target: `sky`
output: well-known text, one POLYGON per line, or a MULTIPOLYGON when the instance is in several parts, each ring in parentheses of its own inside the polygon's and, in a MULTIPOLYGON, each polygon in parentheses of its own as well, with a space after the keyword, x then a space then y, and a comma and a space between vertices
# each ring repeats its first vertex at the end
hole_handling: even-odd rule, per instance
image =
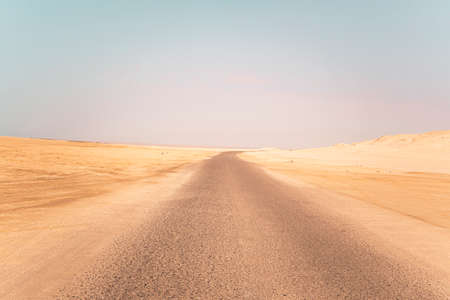
POLYGON ((450 129, 450 1, 381 0, 377 1, 274 1, 120 1, 0 0, 0 135, 146 144, 207 146, 304 148, 365 140, 388 134, 411 133, 450 129))

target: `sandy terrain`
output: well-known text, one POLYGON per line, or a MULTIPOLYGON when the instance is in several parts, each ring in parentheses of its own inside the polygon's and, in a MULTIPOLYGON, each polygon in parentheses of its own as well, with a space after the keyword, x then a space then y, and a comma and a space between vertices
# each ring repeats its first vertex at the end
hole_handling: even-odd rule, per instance
POLYGON ((401 249, 444 272, 447 279, 450 274, 450 131, 441 131, 415 135, 401 135, 384 137, 369 141, 347 145, 336 145, 331 147, 301 150, 290 150, 268 149, 261 151, 240 153, 240 157, 261 167, 271 176, 289 184, 300 188, 306 197, 343 216, 381 238, 385 243, 401 249))
POLYGON ((0 137, 0 231, 11 231, 32 230, 36 226, 35 219, 46 215, 51 207, 67 205, 73 202, 108 193, 144 179, 150 178, 156 183, 158 179, 182 167, 214 155, 217 151, 213 149, 137 146, 35 139, 0 137))
MULTIPOLYGON (((396 247, 382 236, 378 236, 368 231, 350 215, 343 215, 331 202, 340 201, 330 195, 291 186, 269 176, 258 167, 236 158, 235 153, 223 153, 201 163, 192 177, 141 226, 136 228, 117 244, 97 264, 60 292, 57 299, 409 299, 448 299, 450 295, 449 279, 436 267, 429 265, 403 248, 396 247)), ((361 211, 372 222, 378 214, 377 209, 361 211)), ((398 216, 393 220, 404 223, 406 217, 398 216)), ((396 224, 385 218, 384 225, 396 224)), ((408 223, 409 228, 415 230, 414 224, 408 223)))
POLYGON ((440 227, 450 228, 450 131, 439 131, 422 134, 387 136, 365 142, 350 144, 341 144, 330 147, 301 150, 284 150, 272 149, 244 153, 240 156, 249 161, 255 162, 276 173, 283 174, 299 182, 305 182, 329 190, 377 205, 440 227))
POLYGON ((238 159, 234 153, 215 156, 222 150, 118 145, 0 137, 0 299, 43 299, 79 297, 88 299, 121 298, 126 299, 210 296, 214 298, 297 299, 302 295, 314 299, 355 298, 447 299, 450 294, 450 226, 449 221, 450 205, 449 131, 424 134, 388 137, 366 142, 318 149, 287 151, 272 149, 237 154, 255 165, 238 159))
POLYGON ((136 146, 0 137, 0 257, 0 299, 47 299, 61 286, 70 281, 118 238, 145 220, 149 219, 154 209, 191 175, 193 164, 215 154, 217 150, 207 149, 136 146))

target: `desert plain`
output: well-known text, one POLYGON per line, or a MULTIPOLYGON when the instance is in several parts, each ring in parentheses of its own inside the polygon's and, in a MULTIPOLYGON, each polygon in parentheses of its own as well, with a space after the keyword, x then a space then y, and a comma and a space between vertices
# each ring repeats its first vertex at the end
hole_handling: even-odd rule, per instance
POLYGON ((181 183, 177 178, 176 173, 188 173, 190 165, 219 153, 213 149, 141 146, 72 141, 5 137, 0 137, 0 263, 0 299, 48 299, 60 282, 66 282, 85 265, 90 263, 89 257, 96 255, 129 227, 138 224, 144 213, 158 201, 143 203, 140 199, 143 195, 162 199, 181 183))
POLYGON ((257 149, 241 149, 232 153, 224 149, 127 145, 6 137, 0 138, 0 299, 47 299, 68 297, 138 299, 174 297, 179 298, 245 298, 298 299, 300 292, 320 298, 344 298, 357 291, 363 299, 383 295, 411 295, 442 299, 450 296, 450 130, 420 134, 388 136, 368 141, 305 150, 257 149), (130 272, 143 272, 151 277, 133 277, 133 282, 163 283, 168 287, 140 285, 141 295, 129 287, 115 290, 113 286, 121 286, 120 275, 130 272), (114 257, 130 238, 135 241, 118 255, 141 258, 124 262, 114 257), (117 267, 104 271, 114 277, 100 276, 102 266, 113 260, 117 267), (343 273, 332 268, 333 258, 350 268, 343 273), (316 286, 327 291, 317 292, 303 282, 313 280, 322 282, 316 286), (186 276, 201 277, 209 273, 206 286, 202 280, 183 281, 186 276), (155 278, 148 274, 168 269, 167 277, 155 278), (436 287, 436 291, 421 293, 421 284, 436 287), (330 239, 330 247, 347 246, 333 254, 324 239, 330 239), (279 218, 278 204, 287 215, 288 223, 279 218), (305 273, 292 269, 292 265, 305 263, 305 273), (371 275, 359 277, 356 273, 367 272, 365 264, 371 265, 371 275), (314 252, 315 247, 329 257, 323 261, 314 252), (339 285, 334 281, 341 277, 355 282, 339 285), (283 283, 283 276, 295 277, 300 274, 295 282, 283 283), (342 242, 353 238, 359 241, 355 245, 342 242), (183 270, 188 263, 199 265, 195 268, 183 270), (317 220, 301 223, 304 216, 317 220), (143 228, 152 233, 141 238, 143 228), (342 232, 342 241, 334 234, 329 232, 342 232), (355 250, 357 259, 345 253, 355 250), (246 284, 233 282, 233 275, 246 284), (383 282, 373 287, 371 279, 383 282), (98 286, 92 283, 96 278, 103 283, 98 286), (299 210, 298 221, 291 211, 299 210), (399 290, 392 292, 386 282, 399 290), (401 275, 396 283, 396 271, 401 275), (283 253, 292 254, 288 260, 283 253), (232 289, 227 284, 239 286, 232 289), (288 234, 291 227, 297 229, 288 234))
POLYGON ((450 131, 434 131, 421 134, 405 134, 381 137, 377 139, 349 144, 339 144, 328 147, 298 150, 265 149, 239 154, 242 158, 262 166, 269 174, 310 191, 312 197, 322 193, 321 202, 329 208, 335 208, 339 213, 348 215, 352 220, 359 220, 361 225, 399 247, 409 251, 448 273, 450 272, 450 131))
MULTIPOLYGON (((84 202, 81 200, 105 194, 144 180, 150 180, 149 184, 156 184, 159 179, 188 165, 216 154, 219 150, 215 149, 160 147, 96 143, 89 142, 0 137, 0 152, 2 159, 0 163, 0 211, 2 212, 1 231, 17 231, 33 229, 34 220, 44 215, 53 208, 68 206, 73 202, 84 202)), ((89 199, 84 204, 89 204, 89 199)))
POLYGON ((291 178, 358 199, 423 221, 444 228, 450 229, 450 131, 436 131, 423 134, 398 135, 381 137, 373 140, 348 144, 340 144, 329 147, 300 150, 288 150, 270 149, 244 153, 240 157, 264 166, 269 170, 287 175, 291 178))

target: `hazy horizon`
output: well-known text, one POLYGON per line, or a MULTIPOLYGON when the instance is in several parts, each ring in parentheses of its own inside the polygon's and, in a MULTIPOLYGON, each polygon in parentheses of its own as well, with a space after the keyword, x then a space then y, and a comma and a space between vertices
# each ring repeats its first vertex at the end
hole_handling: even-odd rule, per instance
POLYGON ((450 129, 450 17, 450 1, 381 1, 366 3, 359 1, 344 1, 337 3, 326 1, 268 1, 228 2, 184 1, 165 2, 89 1, 63 2, 57 1, 5 1, 0 4, 0 32, 2 36, 0 82, 0 135, 124 143, 224 147, 260 147, 305 148, 355 142, 392 134, 425 132, 450 129))
POLYGON ((433 131, 409 133, 402 132, 381 136, 379 136, 363 140, 357 140, 351 141, 347 143, 338 143, 307 147, 281 147, 266 145, 268 146, 254 146, 242 147, 223 146, 219 145, 215 146, 211 146, 198 144, 160 144, 140 142, 136 142, 130 141, 124 143, 120 141, 95 140, 81 139, 51 138, 47 137, 33 136, 0 136, 0 137, 24 139, 36 139, 40 140, 61 141, 84 143, 92 143, 109 144, 113 145, 115 144, 122 145, 150 146, 161 147, 176 147, 215 149, 213 148, 222 149, 229 149, 233 151, 245 150, 246 149, 252 150, 269 149, 294 150, 320 148, 337 146, 345 144, 352 144, 357 143, 364 142, 387 136, 416 135, 426 134, 433 133, 448 132, 449 130, 435 130, 433 131))

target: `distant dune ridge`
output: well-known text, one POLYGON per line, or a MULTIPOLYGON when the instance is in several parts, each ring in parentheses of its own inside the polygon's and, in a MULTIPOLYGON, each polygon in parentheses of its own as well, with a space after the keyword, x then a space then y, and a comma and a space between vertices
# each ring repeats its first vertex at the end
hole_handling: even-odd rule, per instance
POLYGON ((433 131, 420 134, 408 134, 388 135, 369 140, 358 142, 354 142, 350 144, 342 143, 337 144, 332 147, 341 147, 364 146, 370 145, 373 146, 405 147, 424 147, 444 149, 450 149, 450 130, 442 130, 440 131, 433 131))
POLYGON ((372 140, 357 142, 350 144, 338 144, 333 146, 320 148, 303 149, 288 151, 277 149, 268 149, 272 153, 276 153, 279 158, 308 160, 312 163, 322 163, 340 165, 356 165, 395 171, 422 172, 445 173, 450 173, 450 130, 444 131, 434 131, 421 134, 403 134, 388 136, 383 136, 372 140))
POLYGON ((404 134, 384 136, 371 140, 358 143, 354 143, 353 145, 381 145, 397 147, 406 147, 423 146, 433 148, 450 149, 450 130, 444 130, 440 131, 433 131, 421 134, 404 134))
POLYGON ((287 175, 295 180, 305 182, 399 212, 438 226, 450 228, 450 130, 434 131, 421 134, 404 134, 389 136, 385 136, 371 140, 349 144, 342 144, 321 148, 294 150, 286 150, 274 149, 244 153, 240 156, 247 160, 255 162, 265 167, 269 170, 287 175))

